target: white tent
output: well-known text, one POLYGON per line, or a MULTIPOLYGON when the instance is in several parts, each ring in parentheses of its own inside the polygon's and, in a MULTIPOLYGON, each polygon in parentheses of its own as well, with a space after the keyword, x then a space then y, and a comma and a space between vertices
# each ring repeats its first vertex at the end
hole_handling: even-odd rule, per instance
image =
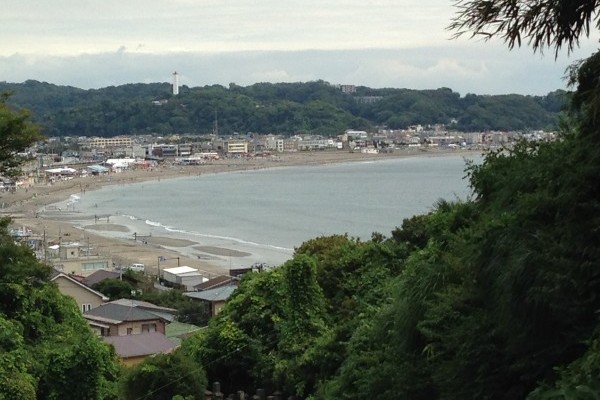
POLYGON ((48 169, 44 171, 46 172, 53 175, 71 175, 76 174, 77 170, 72 168, 66 167, 60 167, 62 168, 58 168, 48 169))

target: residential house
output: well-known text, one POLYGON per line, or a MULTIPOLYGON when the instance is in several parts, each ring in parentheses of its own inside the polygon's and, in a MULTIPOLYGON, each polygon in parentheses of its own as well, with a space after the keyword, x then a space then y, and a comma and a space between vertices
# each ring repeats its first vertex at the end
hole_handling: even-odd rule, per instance
POLYGON ((171 340, 165 335, 167 323, 174 320, 176 310, 169 308, 157 306, 147 302, 129 299, 119 299, 88 311, 84 315, 91 327, 104 341, 113 345, 122 362, 127 365, 131 365, 141 362, 145 357, 162 353, 169 353, 177 347, 181 339, 177 338, 171 340))
POLYGON ((83 279, 82 282, 89 287, 91 287, 98 283, 99 283, 107 279, 119 279, 121 276, 121 272, 105 270, 101 269, 96 271, 91 274, 83 279))
POLYGON ((176 309, 166 307, 158 306, 149 302, 132 299, 123 299, 125 298, 116 300, 109 302, 112 304, 117 304, 127 306, 132 306, 152 313, 162 318, 170 323, 174 321, 176 317, 177 311, 176 309))
POLYGON ((50 280, 58 286, 59 291, 63 294, 74 298, 78 305, 80 310, 84 313, 107 302, 109 298, 85 285, 74 277, 55 270, 50 280))
POLYGON ((208 303, 211 317, 217 315, 221 310, 232 293, 237 289, 237 285, 229 285, 227 286, 218 287, 211 289, 205 290, 197 292, 188 292, 184 293, 184 295, 193 299, 204 302, 208 303))
POLYGON ((127 305, 111 302, 99 306, 91 309, 85 312, 84 316, 88 321, 93 330, 101 336, 116 336, 133 335, 152 332, 156 332, 165 333, 165 326, 168 320, 156 313, 134 306, 133 304, 127 305))
POLYGON ((166 354, 170 353, 177 347, 176 343, 168 338, 163 334, 159 332, 150 332, 142 334, 119 336, 109 336, 102 339, 107 343, 113 345, 122 363, 127 366, 131 366, 142 362, 146 357, 158 354, 166 354))

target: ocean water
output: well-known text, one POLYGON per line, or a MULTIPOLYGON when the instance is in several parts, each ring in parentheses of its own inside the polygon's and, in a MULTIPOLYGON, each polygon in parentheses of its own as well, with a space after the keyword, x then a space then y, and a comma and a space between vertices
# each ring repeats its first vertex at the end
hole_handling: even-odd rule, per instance
MULTIPOLYGON (((316 166, 288 167, 194 176, 165 180, 110 186, 84 194, 76 205, 78 210, 86 214, 110 215, 110 222, 127 225, 139 235, 168 236, 191 239, 202 245, 215 246, 251 253, 244 263, 263 262, 276 266, 290 257, 294 248, 309 239, 324 235, 345 234, 367 240, 374 231, 387 236, 406 218, 431 211, 436 200, 465 199, 471 194, 465 174, 466 161, 461 155, 402 158, 368 162, 357 162, 316 166)), ((107 234, 131 236, 131 232, 125 233, 112 232, 107 234)))

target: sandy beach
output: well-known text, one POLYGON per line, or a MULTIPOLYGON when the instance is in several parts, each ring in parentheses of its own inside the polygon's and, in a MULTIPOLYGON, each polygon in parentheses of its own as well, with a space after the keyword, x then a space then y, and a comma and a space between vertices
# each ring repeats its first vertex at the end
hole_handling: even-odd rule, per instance
POLYGON ((213 161, 207 164, 194 166, 181 166, 167 165, 151 170, 133 170, 101 176, 80 177, 52 184, 36 185, 0 195, 1 214, 12 219, 12 227, 29 230, 32 234, 43 235, 47 241, 84 241, 104 257, 110 257, 115 265, 127 265, 133 263, 145 263, 147 273, 156 274, 159 268, 157 260, 160 256, 166 260, 161 267, 187 265, 205 272, 209 275, 227 274, 228 270, 214 260, 220 257, 236 258, 246 256, 244 252, 180 238, 175 235, 133 237, 126 223, 110 216, 81 215, 61 205, 72 195, 78 196, 107 185, 121 185, 148 181, 233 171, 300 165, 319 165, 332 163, 381 160, 389 158, 445 155, 450 152, 460 154, 481 154, 481 151, 441 150, 397 150, 393 153, 375 154, 352 153, 344 151, 332 151, 301 153, 283 153, 277 157, 248 159, 227 159, 213 161), (197 257, 198 251, 206 257, 197 257))

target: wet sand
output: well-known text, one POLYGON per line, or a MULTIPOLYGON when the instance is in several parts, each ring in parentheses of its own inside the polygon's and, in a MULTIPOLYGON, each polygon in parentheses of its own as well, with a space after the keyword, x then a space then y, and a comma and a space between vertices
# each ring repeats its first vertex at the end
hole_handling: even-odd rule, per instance
POLYGON ((221 160, 198 166, 165 166, 149 170, 136 170, 102 176, 81 177, 52 184, 37 185, 26 188, 19 188, 15 193, 1 193, 0 202, 2 214, 11 218, 13 227, 29 229, 33 234, 45 236, 48 241, 83 241, 91 244, 101 256, 110 257, 116 265, 125 265, 133 263, 144 263, 148 272, 158 271, 159 263, 161 268, 183 265, 194 267, 210 275, 228 273, 228 268, 224 266, 223 259, 236 260, 236 269, 248 253, 235 250, 171 236, 147 236, 135 233, 127 221, 118 221, 107 216, 82 215, 73 210, 69 211, 68 206, 56 206, 63 203, 72 195, 80 195, 103 186, 136 183, 151 180, 156 180, 233 171, 300 165, 316 165, 345 162, 382 160, 390 158, 445 155, 452 153, 459 155, 481 154, 481 151, 399 150, 388 154, 368 154, 332 151, 301 153, 284 153, 276 157, 251 159, 221 160))

